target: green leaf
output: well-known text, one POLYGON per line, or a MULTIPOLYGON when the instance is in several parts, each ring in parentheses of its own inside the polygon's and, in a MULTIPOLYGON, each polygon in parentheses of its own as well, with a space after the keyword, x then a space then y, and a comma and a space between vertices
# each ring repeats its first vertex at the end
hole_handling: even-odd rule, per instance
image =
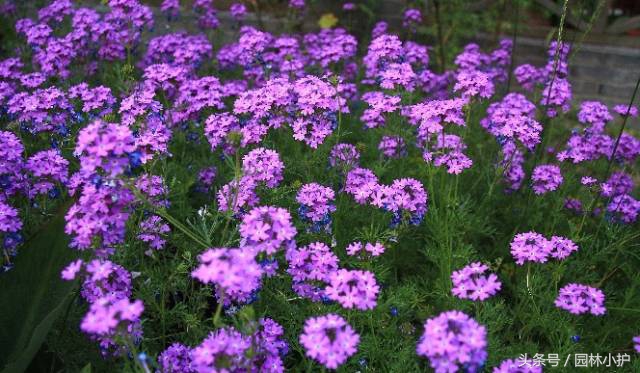
POLYGON ((21 372, 25 370, 41 346, 56 320, 64 311, 71 298, 75 282, 63 281, 59 274, 66 264, 79 255, 68 247, 69 240, 64 231, 65 222, 63 213, 59 213, 35 235, 20 247, 12 270, 6 273, 0 274, 0 289, 2 289, 3 300, 0 304, 0 314, 3 320, 0 330, 0 367, 4 367, 2 372, 21 372))
POLYGON ((88 363, 88 364, 84 366, 80 372, 81 373, 90 373, 92 372, 92 368, 91 363, 88 363))

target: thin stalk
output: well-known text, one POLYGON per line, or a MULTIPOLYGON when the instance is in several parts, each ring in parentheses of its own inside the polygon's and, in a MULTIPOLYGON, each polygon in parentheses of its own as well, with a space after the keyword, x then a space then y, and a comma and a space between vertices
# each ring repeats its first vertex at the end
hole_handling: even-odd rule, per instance
POLYGON ((437 28, 437 34, 439 46, 439 52, 440 68, 442 74, 445 70, 445 63, 444 44, 442 26, 442 21, 440 11, 440 5, 439 0, 434 0, 435 15, 435 19, 437 28))

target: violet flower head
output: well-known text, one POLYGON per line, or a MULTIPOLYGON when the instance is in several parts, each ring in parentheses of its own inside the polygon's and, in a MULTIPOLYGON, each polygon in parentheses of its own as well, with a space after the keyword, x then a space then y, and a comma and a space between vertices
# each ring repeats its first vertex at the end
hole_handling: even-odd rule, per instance
POLYGON ((531 178, 533 191, 538 195, 544 194, 551 191, 554 191, 563 183, 564 179, 558 166, 554 165, 539 165, 534 168, 531 178))
POLYGON ((245 5, 241 3, 235 3, 231 4, 230 9, 231 14, 236 21, 240 22, 245 18, 247 10, 245 5))
POLYGON ((463 98, 470 99, 477 96, 487 99, 493 96, 495 90, 494 85, 489 76, 482 72, 475 70, 461 70, 456 76, 456 83, 454 87, 454 92, 461 92, 463 98))
POLYGON ((606 105, 598 101, 583 101, 580 106, 580 110, 578 113, 578 120, 582 123, 590 126, 589 131, 594 132, 602 132, 609 121, 613 120, 613 117, 610 113, 606 105))
POLYGON ((255 191, 257 187, 257 183, 253 178, 245 176, 237 180, 235 179, 221 187, 217 194, 218 208, 219 211, 232 211, 235 213, 239 213, 244 211, 245 207, 252 207, 257 205, 260 201, 255 191))
POLYGON ((291 217, 287 209, 268 206, 255 207, 245 215, 239 228, 242 246, 248 247, 260 252, 264 252, 268 255, 274 254, 282 248, 289 248, 295 245, 294 238, 297 232, 291 221, 291 217))
POLYGON ((242 169, 245 176, 252 178, 257 182, 264 182, 267 187, 274 188, 282 181, 283 175, 284 165, 280 159, 280 155, 276 151, 263 148, 256 148, 244 156, 243 159, 242 169))
POLYGON ((630 117, 637 117, 639 112, 637 107, 635 106, 630 106, 627 104, 618 104, 620 105, 615 105, 613 109, 616 113, 622 116, 626 116, 628 111, 630 117))
POLYGON ((30 172, 32 179, 31 187, 28 194, 32 198, 39 194, 45 194, 56 190, 56 185, 64 185, 68 179, 68 168, 69 162, 62 156, 58 150, 52 149, 50 150, 43 150, 36 153, 29 158, 26 163, 26 170, 30 172))
POLYGON ((353 242, 346 247, 347 254, 351 256, 357 255, 363 252, 372 257, 377 257, 384 253, 385 249, 384 245, 380 242, 370 243, 368 242, 363 245, 361 242, 353 242))
POLYGON ((526 91, 533 91, 537 84, 540 84, 542 80, 542 76, 540 70, 534 66, 528 64, 520 65, 514 69, 514 75, 517 81, 522 87, 526 91))
POLYGON ((626 194, 622 194, 614 197, 607 206, 607 212, 611 215, 614 220, 627 224, 631 224, 636 221, 640 212, 640 200, 637 200, 630 195, 626 194))
POLYGON ((323 286, 329 282, 331 274, 338 270, 339 259, 327 245, 321 242, 315 242, 306 246, 294 247, 286 251, 285 257, 288 263, 288 267, 287 271, 292 277, 292 286, 294 291, 301 296, 310 299, 315 302, 320 301, 327 298, 323 286))
POLYGON ((550 241, 551 249, 549 255, 555 259, 562 260, 566 258, 574 252, 578 250, 578 246, 571 240, 567 238, 560 236, 552 236, 550 241))
POLYGON ((301 345, 306 349, 306 355, 330 369, 335 369, 342 364, 351 356, 357 352, 357 347, 361 338, 346 321, 343 317, 335 314, 327 314, 327 315, 309 318, 305 322, 303 332, 299 337, 301 345))
POLYGON ((511 253, 518 265, 522 265, 526 262, 545 263, 552 249, 552 245, 550 241, 546 239, 543 235, 535 232, 518 233, 510 243, 511 253))
POLYGON ((169 19, 176 18, 177 18, 180 12, 180 7, 179 0, 164 0, 161 4, 160 9, 169 19))
POLYGON ((634 188, 635 184, 631 175, 621 171, 617 171, 612 173, 608 180, 606 182, 601 184, 601 192, 602 196, 606 197, 611 198, 618 195, 625 194, 630 194, 634 188))
POLYGON ((148 244, 152 249, 159 250, 163 249, 166 243, 166 236, 171 230, 168 224, 167 224, 158 216, 154 215, 140 222, 138 237, 138 239, 148 244))
POLYGON ((438 373, 454 372, 461 370, 473 373, 481 371, 487 357, 487 335, 486 328, 464 313, 455 310, 442 313, 436 317, 426 320, 424 327, 424 333, 417 344, 417 354, 428 358, 433 369, 438 373))
POLYGON ((563 309, 573 314, 579 314, 590 313, 597 316, 602 315, 607 311, 604 305, 605 295, 601 290, 587 285, 575 283, 572 283, 565 286, 559 290, 559 294, 555 301, 556 307, 563 309))
POLYGON ((216 294, 219 299, 223 299, 225 303, 236 302, 242 303, 247 301, 250 297, 251 293, 258 289, 261 284, 262 269, 256 261, 256 253, 250 248, 211 248, 198 256, 200 264, 192 273, 193 277, 206 284, 212 284, 216 285, 216 294))
POLYGON ((570 82, 566 79, 561 78, 557 78, 549 81, 544 88, 541 95, 540 105, 544 106, 546 109, 547 116, 551 118, 555 117, 559 114, 559 110, 563 113, 570 111, 572 96, 572 91, 570 82))
POLYGON ((638 353, 640 353, 640 336, 635 336, 632 341, 633 341, 635 350, 638 353))
POLYGON ((339 303, 345 308, 350 309, 355 308, 361 310, 367 310, 375 308, 377 297, 380 289, 372 272, 365 271, 340 269, 329 275, 329 285, 325 290, 327 297, 339 303))
POLYGON ((139 323, 139 319, 144 309, 142 301, 138 300, 132 302, 128 299, 124 298, 115 300, 109 297, 105 297, 96 300, 91 304, 87 313, 82 320, 79 328, 86 333, 99 336, 113 335, 129 328, 134 324, 139 323))
POLYGON ((120 124, 104 122, 100 120, 96 120, 81 130, 78 135, 77 142, 74 154, 80 158, 81 172, 88 177, 95 173, 100 169, 104 170, 107 176, 114 177, 124 172, 129 165, 130 161, 129 155, 133 153, 136 149, 133 135, 129 127, 120 124))
POLYGON ((158 358, 158 363, 162 372, 171 373, 192 373, 193 371, 191 364, 191 349, 183 344, 176 342, 163 351, 158 358))
POLYGON ((371 170, 364 168, 355 168, 347 173, 344 189, 346 193, 351 194, 358 203, 363 204, 367 203, 369 198, 378 187, 378 178, 371 170))
POLYGON ((303 219, 311 221, 314 227, 313 231, 317 232, 323 229, 330 228, 331 220, 330 214, 336 210, 334 203, 335 193, 331 188, 315 183, 310 183, 302 186, 297 195, 296 200, 300 205, 299 211, 303 219))
POLYGON ((402 99, 398 96, 385 95, 384 93, 374 91, 372 92, 368 92, 362 95, 362 100, 366 102, 369 106, 363 113, 360 118, 365 124, 365 128, 374 128, 384 126, 385 122, 385 114, 393 113, 399 108, 399 104, 402 99))
POLYGON ((483 301, 494 295, 500 290, 502 285, 494 273, 484 274, 489 270, 488 266, 479 262, 474 262, 459 270, 452 272, 451 278, 453 283, 452 294, 461 299, 467 299, 475 301, 483 301))
POLYGON ((403 14, 403 27, 409 29, 413 32, 415 32, 416 26, 422 22, 422 16, 421 12, 417 9, 413 8, 408 8, 403 14))
POLYGON ((331 151, 329 158, 329 163, 331 167, 336 167, 344 171, 349 169, 358 165, 360 154, 354 145, 346 143, 339 143, 334 146, 331 151))
POLYGON ((289 0, 289 4, 288 5, 289 7, 294 9, 301 10, 305 8, 305 0, 289 0))
POLYGON ((378 146, 378 150, 380 150, 385 157, 392 158, 400 158, 407 155, 407 151, 406 144, 403 138, 399 136, 383 136, 378 146))
POLYGON ((224 327, 211 332, 202 342, 201 344, 191 349, 191 369, 195 372, 222 372, 239 371, 249 363, 248 359, 246 355, 252 346, 251 337, 242 335, 232 327, 224 327))

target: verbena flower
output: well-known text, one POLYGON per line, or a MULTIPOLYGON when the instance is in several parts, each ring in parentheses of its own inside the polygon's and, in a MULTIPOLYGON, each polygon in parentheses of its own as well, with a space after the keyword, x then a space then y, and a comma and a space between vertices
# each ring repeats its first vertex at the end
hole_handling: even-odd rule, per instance
POLYGON ((565 286, 559 290, 559 294, 555 301, 556 307, 563 309, 573 314, 579 314, 590 313, 597 316, 602 315, 607 311, 604 305, 605 295, 600 289, 581 284, 572 283, 565 286))
POLYGON ((527 262, 545 263, 552 249, 552 243, 541 234, 534 232, 518 233, 513 239, 510 245, 512 255, 518 265, 522 265, 527 262))
POLYGON ((336 210, 336 208, 333 202, 335 198, 335 193, 331 188, 315 183, 311 183, 302 185, 296 197, 296 201, 300 204, 299 212, 303 218, 310 221, 313 225, 312 231, 317 231, 329 229, 330 231, 331 221, 330 214, 336 210))
POLYGON ((357 255, 363 252, 363 251, 369 255, 373 257, 377 257, 384 253, 385 249, 384 245, 379 242, 372 243, 374 244, 368 242, 364 244, 360 242, 351 242, 346 248, 347 254, 353 256, 357 255))
POLYGON ((429 358, 431 366, 437 373, 452 372, 463 370, 467 372, 480 372, 487 357, 487 335, 486 328, 467 315, 459 311, 446 311, 435 317, 427 320, 424 325, 424 333, 417 344, 417 354, 429 358))
POLYGON ((548 192, 556 190, 563 182, 564 180, 559 167, 554 165, 539 165, 534 168, 531 178, 533 191, 538 195, 544 194, 548 192))
POLYGON ((253 209, 244 216, 239 229, 241 239, 241 245, 251 248, 257 251, 264 252, 269 255, 274 254, 282 248, 289 248, 293 245, 295 245, 294 238, 297 233, 295 228, 291 222, 291 217, 289 213, 286 209, 268 206, 261 206, 253 209))
POLYGON ((380 289, 372 272, 365 271, 340 269, 330 274, 329 279, 329 285, 325 290, 327 297, 339 303, 345 308, 349 309, 354 308, 361 310, 366 310, 375 308, 378 293, 380 289))
POLYGON ((324 286, 329 283, 331 274, 335 272, 338 268, 339 259, 326 244, 319 242, 315 242, 306 246, 294 247, 287 250, 285 257, 288 263, 288 267, 287 271, 292 277, 292 286, 294 291, 301 296, 308 298, 315 302, 323 300, 326 296, 324 286))
POLYGON ((257 289, 261 284, 262 271, 260 266, 256 261, 256 253, 250 248, 211 248, 198 256, 200 264, 192 273, 193 277, 206 284, 214 284, 216 287, 216 295, 227 304, 231 302, 244 302, 250 298, 250 294, 257 289))
POLYGON ((360 337, 342 317, 334 314, 326 314, 328 315, 308 318, 305 322, 303 332, 299 338, 301 345, 305 348, 307 356, 317 361, 329 369, 335 369, 346 361, 351 356, 357 352, 357 347, 360 341, 360 337))
POLYGON ((269 149, 261 148, 256 148, 243 157, 242 168, 244 175, 253 179, 257 182, 264 182, 267 187, 272 188, 276 187, 283 180, 283 175, 284 165, 280 159, 278 152, 269 149))
POLYGON ((457 298, 483 301, 496 294, 501 288, 501 283, 496 275, 492 273, 487 275, 485 274, 489 269, 489 267, 479 262, 474 262, 459 270, 453 272, 451 276, 453 285, 452 290, 453 295, 459 297, 457 298))

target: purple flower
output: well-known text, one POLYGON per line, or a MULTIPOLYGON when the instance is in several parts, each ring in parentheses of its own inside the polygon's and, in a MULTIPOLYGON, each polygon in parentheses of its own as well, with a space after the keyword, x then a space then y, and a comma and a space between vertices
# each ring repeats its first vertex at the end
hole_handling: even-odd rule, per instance
POLYGON ((166 243, 166 236, 171 230, 168 224, 164 223, 160 217, 154 215, 142 221, 139 227, 138 239, 148 244, 152 249, 159 250, 163 249, 166 243))
POLYGON ((381 92, 368 92, 362 95, 362 100, 366 102, 369 106, 363 113, 360 118, 365 124, 366 128, 374 128, 385 125, 385 114, 392 113, 398 109, 401 98, 398 96, 388 96, 381 92))
POLYGON ((227 184, 226 184, 218 191, 217 198, 219 211, 228 211, 230 210, 236 213, 243 211, 244 207, 252 207, 257 205, 260 201, 255 192, 257 185, 256 181, 250 177, 245 176, 238 180, 233 180, 227 184))
POLYGON ((211 248, 198 256, 200 264, 192 273, 193 277, 206 284, 212 284, 216 285, 216 295, 227 304, 231 302, 246 302, 250 297, 251 293, 258 289, 261 283, 262 270, 260 266, 256 261, 256 253, 250 248, 211 248))
POLYGON ((354 145, 345 143, 339 143, 334 146, 331 151, 329 159, 329 164, 333 167, 337 167, 344 171, 349 169, 358 165, 360 154, 354 145))
POLYGON ((590 126, 589 130, 592 132, 602 132, 609 121, 614 120, 607 107, 607 106, 598 101, 583 101, 580 106, 580 110, 578 113, 578 120, 582 123, 590 126))
POLYGON ((299 10, 304 9, 305 5, 305 0, 289 0, 289 7, 294 9, 298 9, 299 10))
POLYGON ((338 315, 334 314, 327 314, 327 315, 309 318, 305 322, 304 329, 299 339, 301 344, 306 350, 306 355, 330 369, 335 369, 342 364, 351 356, 355 354, 360 340, 359 336, 346 321, 345 319, 338 315))
POLYGON ((480 372, 487 357, 487 335, 486 328, 467 315, 459 311, 446 311, 436 317, 427 320, 424 325, 424 332, 417 346, 418 355, 426 357, 430 360, 431 366, 438 373, 454 372, 461 369, 467 372, 480 372))
POLYGON ((245 5, 241 3, 232 3, 230 7, 230 11, 234 19, 240 22, 241 21, 245 18, 247 10, 245 5))
POLYGON ((418 9, 410 8, 404 11, 403 18, 403 27, 408 28, 415 32, 416 25, 422 23, 422 14, 418 9))
POLYGON ((274 188, 282 181, 283 177, 284 164, 282 162, 278 153, 273 150, 262 148, 256 148, 243 157, 242 169, 245 176, 252 178, 257 182, 264 182, 267 187, 274 188))
POLYGON ((162 372, 169 373, 190 373, 194 372, 191 366, 191 349, 180 343, 176 342, 163 351, 158 358, 158 362, 162 372))
POLYGON ((571 240, 567 238, 559 236, 552 236, 550 241, 551 249, 549 255, 554 258, 561 260, 566 258, 572 253, 578 250, 578 246, 571 240))
POLYGON ((451 278, 453 283, 452 294, 461 299, 469 299, 474 301, 478 300, 483 301, 496 294, 501 288, 501 283, 496 275, 492 273, 487 275, 484 274, 489 270, 489 267, 479 262, 474 262, 459 270, 452 272, 451 278))
POLYGON ((617 172, 613 172, 610 177, 606 182, 601 184, 601 194, 605 197, 612 197, 623 194, 630 194, 634 187, 634 182, 631 176, 624 172, 619 171, 617 172))
POLYGON ((620 105, 615 105, 613 110, 618 114, 622 116, 626 116, 628 111, 629 112, 629 116, 633 117, 637 117, 639 112, 637 107, 635 106, 630 106, 627 104, 618 104, 620 105))
POLYGON ((534 168, 531 178, 533 191, 538 195, 544 194, 548 192, 556 190, 564 181, 559 167, 554 165, 539 165, 534 168))
POLYGON ((288 267, 287 272, 292 276, 293 288, 296 293, 303 297, 308 298, 315 302, 322 300, 325 295, 324 289, 320 288, 329 282, 331 274, 335 272, 338 268, 339 259, 326 244, 319 242, 315 242, 305 246, 297 247, 293 247, 287 250, 285 257, 288 263, 288 267))
POLYGON ((364 245, 360 242, 353 242, 346 247, 347 254, 352 256, 357 255, 364 250, 366 253, 372 257, 377 257, 384 253, 385 249, 384 245, 379 242, 373 244, 368 242, 364 245))
POLYGON ((635 199, 631 196, 627 194, 622 194, 616 196, 611 200, 607 206, 607 211, 612 214, 614 218, 624 223, 629 224, 634 223, 640 213, 640 201, 635 199))
POLYGON ((129 154, 136 150, 133 135, 129 127, 120 124, 104 122, 100 120, 96 120, 81 130, 78 136, 74 154, 80 158, 81 171, 83 175, 90 176, 100 169, 104 170, 108 176, 113 177, 123 173, 127 168, 129 164, 129 154))
POLYGON ((520 233, 515 236, 510 244, 511 253, 518 265, 522 265, 527 262, 545 263, 552 249, 552 243, 539 233, 533 232, 528 232, 526 233, 520 233))
POLYGON ((313 222, 321 222, 327 220, 330 225, 330 219, 329 214, 337 210, 333 202, 335 198, 335 193, 331 188, 315 183, 309 183, 302 186, 296 197, 296 201, 300 203, 304 212, 303 217, 313 222))
POLYGON ((330 274, 329 279, 329 286, 324 290, 329 299, 339 302, 345 308, 350 309, 355 308, 361 310, 366 310, 375 308, 378 293, 380 289, 372 272, 365 271, 340 269, 330 274))
POLYGON ((100 337, 111 337, 121 333, 126 330, 124 334, 128 334, 135 325, 140 323, 140 317, 144 309, 142 301, 138 300, 132 302, 127 298, 115 300, 109 297, 98 299, 90 305, 89 310, 82 320, 80 326, 81 330, 88 334, 100 337))
POLYGON ((520 65, 514 69, 514 75, 518 83, 522 86, 524 90, 529 91, 533 91, 536 85, 541 83, 542 79, 541 73, 539 69, 529 64, 520 65))
POLYGON ((244 216, 239 229, 241 238, 241 245, 269 255, 274 254, 281 248, 289 248, 295 244, 294 238, 297 233, 295 228, 291 222, 291 217, 289 213, 286 209, 268 206, 261 206, 253 209, 244 216))
POLYGON ((559 294, 555 301, 556 307, 563 309, 573 314, 579 314, 590 313, 597 316, 602 315, 606 312, 606 308, 604 306, 605 294, 599 289, 582 284, 572 283, 565 286, 559 290, 559 294))
POLYGON ((640 336, 633 337, 634 347, 636 351, 636 352, 640 353, 640 336))
POLYGON ((487 99, 494 95, 494 85, 489 76, 482 72, 474 70, 461 70, 456 76, 456 83, 454 87, 455 92, 461 92, 463 98, 469 99, 478 96, 487 99))

